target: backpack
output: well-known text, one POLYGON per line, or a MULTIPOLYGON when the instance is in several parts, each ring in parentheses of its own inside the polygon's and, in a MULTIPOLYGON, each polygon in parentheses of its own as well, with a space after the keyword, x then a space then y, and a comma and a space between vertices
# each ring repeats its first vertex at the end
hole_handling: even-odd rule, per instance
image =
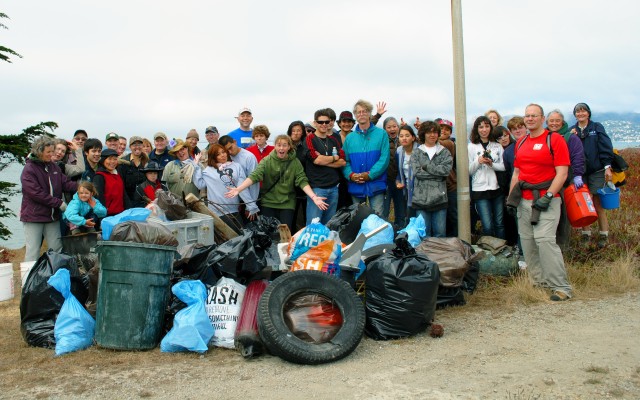
POLYGON ((612 181, 617 188, 626 184, 626 175, 625 171, 628 169, 628 165, 626 161, 622 157, 617 149, 613 149, 614 156, 614 160, 611 166, 612 174, 612 181))

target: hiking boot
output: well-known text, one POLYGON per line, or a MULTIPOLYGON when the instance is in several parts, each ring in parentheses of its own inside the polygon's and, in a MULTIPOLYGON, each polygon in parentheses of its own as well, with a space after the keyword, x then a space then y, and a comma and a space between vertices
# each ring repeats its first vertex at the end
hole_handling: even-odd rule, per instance
POLYGON ((554 293, 550 296, 550 300, 558 302, 559 301, 564 301, 569 300, 570 297, 565 293, 560 291, 554 291, 554 293))
POLYGON ((608 235, 601 235, 597 243, 597 247, 600 249, 602 249, 606 247, 608 243, 608 235))
POLYGON ((582 235, 581 233, 581 242, 584 244, 589 244, 591 240, 591 235, 588 235, 583 233, 582 235))

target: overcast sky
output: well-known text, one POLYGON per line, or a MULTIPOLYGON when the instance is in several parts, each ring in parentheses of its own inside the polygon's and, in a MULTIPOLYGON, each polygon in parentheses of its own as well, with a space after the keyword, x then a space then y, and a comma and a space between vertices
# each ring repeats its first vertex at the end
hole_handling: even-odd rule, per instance
MULTIPOLYGON (((215 124, 223 134, 237 127, 236 112, 245 105, 253 110, 254 124, 266 124, 273 134, 284 133, 291 120, 310 121, 316 109, 330 107, 337 111, 351 109, 358 98, 389 103, 387 116, 454 119, 451 23, 451 4, 449 0, 342 1, 147 1, 5 1, 0 9, 11 18, 1 20, 9 29, 0 31, 0 44, 19 52, 24 58, 0 64, 0 134, 12 134, 41 121, 56 121, 61 127, 54 133, 67 139, 80 127, 102 140, 107 132, 150 137, 159 130, 183 139, 190 128, 196 128, 204 141, 204 127, 215 124)), ((467 110, 469 120, 493 107, 503 114, 522 114, 527 103, 538 102, 547 110, 557 108, 570 111, 576 102, 586 101, 595 111, 640 112, 640 78, 639 73, 640 4, 636 1, 562 1, 462 0, 466 78, 467 110)))

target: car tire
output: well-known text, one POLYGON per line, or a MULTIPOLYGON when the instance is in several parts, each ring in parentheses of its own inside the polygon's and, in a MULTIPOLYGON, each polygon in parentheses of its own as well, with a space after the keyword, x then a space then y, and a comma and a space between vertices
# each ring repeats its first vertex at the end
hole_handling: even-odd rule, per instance
POLYGON ((287 361, 300 364, 313 365, 336 361, 350 354, 359 344, 363 336, 365 321, 365 309, 363 303, 348 283, 332 275, 328 275, 318 271, 304 270, 287 273, 279 277, 269 285, 263 294, 258 307, 258 326, 260 335, 264 343, 271 353, 287 361), (321 343, 314 343, 303 340, 294 334, 287 324, 284 308, 288 301, 307 294, 315 294, 323 296, 331 301, 339 310, 342 315, 342 322, 335 335, 328 341, 321 343))

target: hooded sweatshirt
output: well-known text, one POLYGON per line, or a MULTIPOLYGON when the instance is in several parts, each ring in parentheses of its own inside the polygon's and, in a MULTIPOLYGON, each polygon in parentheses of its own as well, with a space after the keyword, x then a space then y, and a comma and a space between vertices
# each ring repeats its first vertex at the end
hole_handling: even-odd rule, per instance
POLYGON ((295 209, 295 187, 303 188, 309 184, 302 165, 297 157, 295 152, 290 152, 285 159, 280 159, 277 155, 277 151, 273 151, 257 165, 259 166, 248 176, 255 182, 262 181, 262 185, 260 193, 261 201, 262 206, 277 209, 295 209))

